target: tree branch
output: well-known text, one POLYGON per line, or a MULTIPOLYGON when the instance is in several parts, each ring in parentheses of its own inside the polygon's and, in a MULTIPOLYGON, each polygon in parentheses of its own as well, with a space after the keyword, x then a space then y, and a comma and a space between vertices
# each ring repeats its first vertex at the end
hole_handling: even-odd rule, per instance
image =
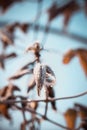
MULTIPOLYGON (((69 128, 62 125, 61 124, 56 122, 52 120, 47 117, 45 117, 45 120, 57 126, 67 130, 73 130, 69 128)), ((26 112, 27 111, 31 113, 35 114, 43 118, 45 116, 29 108, 24 108, 26 112)), ((15 106, 18 110, 22 110, 22 108, 16 105, 15 106)))
POLYGON ((25 100, 17 100, 17 101, 9 99, 10 100, 6 100, 4 101, 0 100, 0 104, 10 104, 13 103, 11 104, 16 103, 22 103, 20 102, 25 103, 29 102, 27 103, 35 102, 51 102, 61 100, 66 100, 80 97, 86 95, 87 95, 87 91, 84 92, 73 96, 66 97, 56 98, 51 98, 38 100, 29 100, 31 99, 25 100))

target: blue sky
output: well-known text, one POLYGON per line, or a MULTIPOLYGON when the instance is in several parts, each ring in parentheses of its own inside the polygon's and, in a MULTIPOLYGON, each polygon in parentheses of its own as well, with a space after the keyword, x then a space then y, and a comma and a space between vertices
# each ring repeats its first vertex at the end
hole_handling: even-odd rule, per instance
MULTIPOLYGON (((55 93, 56 97, 70 96, 73 95, 78 94, 87 90, 87 79, 84 73, 77 57, 72 60, 68 65, 63 65, 62 61, 63 55, 65 52, 72 48, 87 48, 87 46, 80 42, 71 39, 64 36, 56 35, 58 34, 53 34, 49 33, 47 37, 46 42, 44 47, 48 49, 50 48, 53 49, 57 50, 62 53, 55 53, 49 52, 51 53, 46 52, 42 52, 42 62, 47 64, 52 67, 55 73, 57 81, 55 87, 55 93)), ((16 39, 15 41, 16 47, 11 47, 7 49, 7 52, 16 51, 21 56, 15 60, 7 61, 6 64, 6 70, 0 70, 0 77, 1 81, 0 86, 1 88, 5 85, 7 84, 6 78, 7 79, 9 75, 13 75, 22 65, 26 63, 30 60, 32 61, 33 57, 31 53, 24 55, 24 51, 27 46, 30 45, 36 40, 42 42, 43 35, 44 35, 42 31, 38 32, 37 38, 35 39, 34 38, 35 32, 31 29, 27 34, 23 34, 18 28, 16 31, 16 35, 19 35, 21 39, 16 39), (19 47, 20 47, 20 49, 16 49, 19 47)), ((0 21, 8 20, 9 22, 13 22, 17 21, 22 22, 31 22, 34 17, 36 16, 37 4, 38 3, 26 2, 25 3, 17 4, 11 7, 4 15, 0 16, 0 21)), ((87 18, 83 12, 84 11, 79 11, 72 17, 69 24, 67 28, 68 31, 76 34, 81 35, 87 38, 87 18)), ((80 103, 87 105, 87 96, 85 96, 75 99, 65 100, 67 101, 58 101, 57 106, 59 111, 64 112, 67 108, 72 107, 73 107, 73 103, 77 102, 80 103)), ((47 0, 49 1, 44 0, 43 5, 43 12, 41 17, 38 21, 40 24, 45 25, 47 21, 47 15, 45 11, 44 10, 48 7, 49 7, 52 2, 52 0, 47 0)), ((25 77, 19 80, 20 81, 15 81, 15 84, 18 84, 20 87, 21 85, 22 93, 26 95, 27 85, 28 81, 29 83, 30 75, 29 77, 25 76, 25 77)), ((61 114, 57 112, 57 115, 54 111, 50 110, 49 109, 48 116, 50 115, 50 118, 63 124, 66 125, 64 120, 61 114)), ((62 29, 63 23, 63 19, 64 17, 62 15, 58 17, 52 22, 51 27, 56 27, 54 28, 62 29)), ((20 116, 22 121, 21 112, 19 116, 18 115, 16 111, 16 116, 14 117, 15 114, 13 113, 14 122, 13 127, 12 125, 13 129, 17 129, 19 125, 18 125, 20 121, 20 116)), ((46 129, 53 130, 54 127, 57 130, 57 127, 47 122, 43 122, 41 128, 42 126, 42 130, 46 129)), ((5 126, 10 130, 11 130, 11 127, 10 129, 7 120, 5 126)), ((40 107, 38 111, 43 112, 45 108, 40 107)), ((0 120, 0 127, 4 130, 4 126, 0 120)), ((36 94, 36 90, 35 90, 32 95, 36 94)), ((34 98, 38 98, 37 96, 34 98)), ((62 130, 61 127, 60 130, 62 130)))

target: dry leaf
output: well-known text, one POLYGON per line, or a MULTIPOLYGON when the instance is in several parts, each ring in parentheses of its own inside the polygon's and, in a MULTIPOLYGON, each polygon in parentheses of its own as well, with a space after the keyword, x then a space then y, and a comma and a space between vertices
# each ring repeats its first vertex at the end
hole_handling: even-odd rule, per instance
POLYGON ((6 119, 11 120, 10 114, 8 112, 8 106, 4 104, 0 104, 0 115, 4 116, 6 119))
POLYGON ((2 41, 3 45, 4 49, 5 48, 10 45, 13 45, 14 43, 14 38, 13 34, 6 31, 0 30, 0 40, 2 41))
POLYGON ((77 56, 79 59, 81 65, 83 69, 86 76, 87 76, 87 50, 85 49, 77 49, 75 50, 71 50, 66 53, 63 58, 63 62, 64 64, 68 64, 72 59, 73 57, 77 56))
POLYGON ((20 127, 22 127, 19 129, 23 130, 26 130, 26 126, 31 122, 29 121, 25 120, 27 121, 22 122, 20 127))
POLYGON ((32 108, 30 109, 36 110, 38 106, 38 103, 36 102, 30 102, 32 103, 27 103, 27 107, 26 105, 27 108, 32 108))
POLYGON ((22 69, 24 70, 19 70, 12 76, 7 79, 9 80, 13 80, 18 79, 27 74, 31 74, 32 72, 32 70, 26 69, 22 69))
POLYGON ((12 53, 5 55, 5 59, 8 58, 13 58, 17 57, 17 54, 15 53, 12 53))
POLYGON ((66 121, 67 127, 69 127, 71 129, 75 129, 76 120, 77 116, 77 111, 74 109, 69 109, 64 113, 64 117, 66 121))
POLYGON ((61 14, 64 15, 64 26, 67 26, 70 19, 74 13, 80 9, 79 5, 75 2, 77 1, 71 1, 66 4, 60 7, 58 6, 57 2, 54 2, 51 7, 47 10, 48 15, 49 13, 49 17, 48 21, 50 22, 54 19, 59 15, 61 14))
POLYGON ((45 81, 46 75, 46 68, 41 64, 39 63, 38 62, 34 68, 34 76, 37 88, 38 97, 39 95, 40 97, 40 93, 45 81))
POLYGON ((87 0, 85 0, 85 9, 84 7, 85 11, 86 17, 87 15, 87 0))
POLYGON ((87 107, 83 105, 75 103, 75 107, 78 112, 79 117, 80 115, 81 120, 85 120, 83 119, 87 118, 87 107))
POLYGON ((32 46, 26 48, 26 52, 32 51, 34 53, 35 57, 37 60, 38 61, 40 61, 39 57, 40 59, 40 52, 42 49, 39 42, 35 42, 32 46))
POLYGON ((34 88, 36 84, 35 82, 34 75, 29 82, 28 87, 27 93, 28 92, 34 88))
POLYGON ((86 117, 83 121, 82 119, 81 125, 80 125, 83 130, 87 130, 87 119, 86 117))
POLYGON ((10 59, 8 58, 13 58, 17 57, 16 53, 12 53, 8 54, 0 54, 0 68, 5 69, 5 60, 10 59))
POLYGON ((18 2, 22 2, 24 0, 0 0, 0 8, 2 11, 2 13, 5 13, 13 4, 18 2))
POLYGON ((28 24, 30 23, 23 23, 15 22, 15 23, 8 25, 5 27, 6 31, 13 34, 16 28, 22 29, 20 30, 23 31, 25 33, 26 33, 30 25, 28 24))
POLYGON ((13 97, 14 95, 13 96, 14 91, 20 91, 20 90, 16 85, 10 84, 9 85, 4 87, 5 88, 0 89, 0 99, 1 101, 6 100, 13 97))
MULTIPOLYGON (((55 97, 55 95, 54 91, 52 87, 48 87, 47 90, 48 88, 48 97, 53 98, 55 97)), ((51 103, 52 109, 56 111, 57 110, 56 106, 56 102, 54 101, 52 102, 51 103)))
MULTIPOLYGON (((5 88, 0 89, 0 100, 3 101, 7 100, 8 99, 13 99, 14 95, 14 93, 13 95, 14 91, 20 91, 20 90, 17 86, 10 84, 9 85, 4 87, 5 88)), ((6 118, 10 120, 11 118, 8 112, 8 111, 12 106, 14 104, 0 104, 0 114, 6 118)))
POLYGON ((0 68, 5 69, 4 61, 2 57, 2 55, 0 55, 0 68))
POLYGON ((40 96, 40 93, 43 86, 45 90, 46 95, 48 93, 47 90, 47 86, 49 86, 53 87, 55 83, 56 80, 55 77, 54 73, 50 67, 46 65, 39 63, 38 62, 34 68, 34 76, 37 88, 38 95, 40 96))

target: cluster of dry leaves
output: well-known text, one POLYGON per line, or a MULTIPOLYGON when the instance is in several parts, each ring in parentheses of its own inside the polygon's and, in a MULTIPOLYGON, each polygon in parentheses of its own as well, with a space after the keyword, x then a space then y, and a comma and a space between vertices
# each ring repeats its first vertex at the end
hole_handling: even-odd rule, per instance
MULTIPOLYGON (((54 99, 55 95, 55 92, 53 87, 55 84, 56 79, 53 70, 47 65, 42 64, 40 58, 41 54, 40 53, 45 49, 37 42, 34 43, 34 44, 26 49, 26 53, 32 51, 35 57, 34 61, 30 62, 30 61, 17 71, 15 74, 8 78, 9 84, 1 89, 0 90, 0 116, 4 117, 9 120, 12 120, 12 118, 9 110, 16 110, 21 111, 22 115, 23 115, 24 121, 21 123, 20 128, 22 130, 26 130, 27 126, 30 130, 39 130, 42 119, 43 117, 46 121, 48 119, 47 116, 48 107, 48 103, 49 102, 45 101, 46 106, 44 115, 40 115, 40 118, 36 110, 39 108, 39 102, 34 101, 30 102, 28 102, 29 98, 27 97, 16 95, 13 93, 16 91, 21 91, 19 87, 11 83, 12 81, 21 79, 23 76, 31 74, 31 78, 27 87, 27 93, 33 92, 33 90, 37 85, 37 92, 39 96, 43 87, 44 87, 46 95, 46 99, 51 98, 49 99, 54 99), (32 115, 30 119, 26 119, 26 112, 30 112, 28 113, 32 115), (21 106, 16 103, 19 98, 21 106)), ((19 28, 22 32, 27 33, 27 31, 31 25, 28 23, 20 23, 16 22, 18 23, 14 23, 7 25, 0 29, 0 40, 2 44, 3 48, 2 54, 1 52, 0 55, 0 69, 5 69, 5 61, 11 58, 14 58, 18 56, 17 54, 13 52, 9 54, 5 52, 7 48, 11 45, 15 45, 14 41, 16 37, 15 36, 15 28, 19 28)), ((57 17, 57 16, 62 15, 64 16, 64 28, 68 25, 70 18, 78 11, 83 9, 84 10, 86 15, 87 15, 87 0, 84 0, 83 5, 79 4, 76 0, 71 0, 70 2, 60 6, 59 6, 57 2, 53 2, 53 4, 47 9, 48 17, 48 23, 49 23, 57 17)), ((68 128, 66 128, 70 130, 72 129, 76 129, 75 125, 76 123, 77 118, 80 118, 81 122, 78 129, 82 129, 87 130, 87 107, 76 103, 74 106, 74 108, 70 108, 63 114, 68 128)), ((82 49, 69 50, 63 57, 63 62, 64 64, 68 64, 75 56, 79 58, 80 63, 85 74, 87 77, 87 49, 84 49, 80 48, 82 49)), ((14 3, 18 2, 22 2, 25 0, 0 0, 0 12, 1 10, 4 14, 14 3)), ((50 102, 51 106, 54 111, 57 111, 56 102, 55 100, 51 101, 50 102)), ((39 3, 42 0, 38 0, 39 3)))
POLYGON ((85 130, 87 129, 87 106, 82 105, 77 103, 75 103, 74 106, 74 108, 70 108, 64 113, 64 117, 66 121, 68 127, 72 129, 75 129, 76 122, 79 117, 81 121, 79 128, 80 130, 81 128, 85 130))

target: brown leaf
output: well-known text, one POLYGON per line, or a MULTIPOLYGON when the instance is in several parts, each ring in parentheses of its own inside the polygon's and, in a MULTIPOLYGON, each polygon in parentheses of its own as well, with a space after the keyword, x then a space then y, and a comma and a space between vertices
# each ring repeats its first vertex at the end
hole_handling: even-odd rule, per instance
POLYGON ((80 115, 81 120, 85 120, 83 119, 87 118, 87 107, 83 105, 75 103, 75 108, 77 109, 78 113, 79 117, 80 115))
POLYGON ((5 13, 12 5, 13 4, 17 2, 22 2, 24 0, 0 0, 0 6, 2 10, 2 13, 5 13))
POLYGON ((10 114, 8 112, 8 106, 4 104, 0 104, 0 115, 4 116, 6 119, 11 120, 10 114))
POLYGON ((43 87, 46 75, 46 70, 45 66, 39 63, 37 63, 34 68, 34 72, 32 73, 34 73, 35 83, 36 83, 38 96, 40 96, 41 91, 43 87))
POLYGON ((75 50, 71 50, 66 53, 63 58, 63 62, 64 64, 68 64, 72 59, 74 56, 77 56, 79 59, 81 65, 83 69, 86 76, 87 76, 87 50, 85 49, 77 49, 75 50))
POLYGON ((64 64, 68 64, 72 59, 75 55, 75 51, 73 50, 69 50, 63 57, 63 62, 64 64))
POLYGON ((14 41, 14 37, 13 34, 10 33, 6 31, 0 30, 0 38, 3 44, 4 49, 5 48, 10 45, 13 45, 14 41))
POLYGON ((25 120, 27 121, 22 122, 20 126, 21 128, 21 130, 26 130, 26 127, 29 122, 30 121, 25 120))
POLYGON ((32 90, 35 86, 36 85, 34 77, 34 75, 29 82, 27 92, 31 92, 29 91, 32 90))
POLYGON ((26 105, 27 108, 32 108, 30 109, 36 110, 38 106, 38 103, 36 102, 30 102, 32 103, 27 103, 27 107, 26 105))
POLYGON ((10 85, 3 87, 5 88, 0 89, 0 98, 1 96, 0 100, 3 100, 1 101, 6 100, 14 96, 14 94, 13 96, 14 91, 20 91, 20 89, 16 86, 12 84, 8 84, 10 85))
POLYGON ((13 80, 18 79, 27 74, 31 74, 32 72, 33 71, 28 69, 24 69, 22 70, 18 70, 17 73, 16 73, 12 76, 7 79, 9 80, 13 80))
POLYGON ((4 57, 7 58, 13 58, 17 57, 17 54, 15 53, 12 53, 8 54, 4 57))
POLYGON ((10 54, 0 54, 0 68, 5 69, 5 60, 11 58, 15 58, 17 56, 16 53, 12 53, 10 54))
POLYGON ((34 54, 36 59, 37 58, 39 62, 40 55, 40 51, 43 49, 40 47, 40 43, 39 42, 35 42, 32 46, 26 48, 28 49, 24 50, 27 52, 32 51, 34 54))
POLYGON ((85 9, 84 7, 85 11, 86 17, 87 15, 87 0, 85 0, 85 9))
POLYGON ((24 23, 20 25, 19 28, 25 33, 26 33, 30 25, 28 23, 24 23))
POLYGON ((22 32, 23 31, 25 33, 26 33, 30 25, 28 24, 30 23, 23 23, 15 22, 15 23, 8 25, 5 27, 7 32, 12 33, 13 34, 16 28, 20 28, 22 32))
POLYGON ((54 19, 59 15, 61 14, 64 15, 64 26, 67 26, 69 21, 69 20, 74 13, 80 9, 79 5, 75 2, 77 1, 71 1, 66 4, 60 7, 58 6, 57 2, 54 2, 51 7, 47 10, 48 15, 49 13, 49 17, 48 21, 50 22, 54 19))
POLYGON ((3 61, 4 60, 0 61, 0 67, 1 69, 5 69, 5 66, 3 61))
MULTIPOLYGON (((48 95, 50 96, 47 97, 54 98, 55 96, 55 95, 54 91, 52 87, 47 87, 48 91, 48 95)), ((56 111, 57 110, 56 106, 56 102, 54 101, 52 102, 51 103, 52 109, 56 111)))
POLYGON ((83 130, 87 130, 87 118, 86 118, 82 120, 81 125, 80 125, 83 130))
POLYGON ((5 69, 5 67, 4 62, 5 58, 4 54, 0 54, 0 68, 5 69))
POLYGON ((75 129, 75 125, 77 116, 77 111, 74 109, 69 109, 64 113, 64 117, 66 121, 67 127, 69 127, 71 129, 75 129))

